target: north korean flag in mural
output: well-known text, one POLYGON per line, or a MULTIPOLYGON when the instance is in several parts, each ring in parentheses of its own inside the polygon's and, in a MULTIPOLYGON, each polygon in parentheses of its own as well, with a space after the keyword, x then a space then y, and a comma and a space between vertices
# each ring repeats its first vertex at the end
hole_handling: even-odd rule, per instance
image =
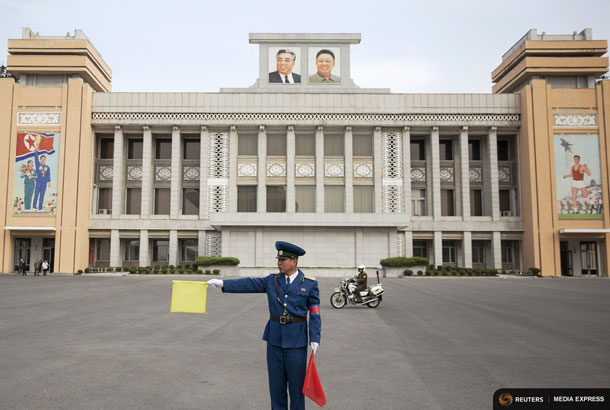
POLYGON ((45 153, 49 155, 55 153, 54 144, 55 134, 37 133, 17 133, 16 163, 18 162, 34 156, 37 144, 40 153, 45 153))

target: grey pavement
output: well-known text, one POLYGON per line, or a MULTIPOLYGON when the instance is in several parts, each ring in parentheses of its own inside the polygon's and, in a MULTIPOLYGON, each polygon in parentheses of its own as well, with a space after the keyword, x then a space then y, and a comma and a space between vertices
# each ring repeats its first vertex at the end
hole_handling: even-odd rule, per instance
MULTIPOLYGON (((503 387, 610 387, 610 279, 530 278, 413 278, 382 279, 387 293, 378 309, 350 306, 337 311, 329 305, 329 296, 339 279, 321 279, 322 342, 315 359, 328 401, 325 409, 490 409, 494 390, 503 387)), ((269 409, 264 341, 260 340, 268 313, 265 296, 258 294, 222 294, 218 289, 209 289, 207 315, 169 313, 172 280, 206 280, 206 276, 130 276, 120 277, 78 276, 22 277, 0 274, 0 409, 147 409, 269 409)), ((308 399, 308 409, 319 408, 308 399)))

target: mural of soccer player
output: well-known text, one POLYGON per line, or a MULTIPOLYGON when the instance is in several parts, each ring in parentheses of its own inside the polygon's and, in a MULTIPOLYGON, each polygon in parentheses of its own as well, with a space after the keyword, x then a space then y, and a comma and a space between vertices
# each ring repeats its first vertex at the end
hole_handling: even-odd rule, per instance
POLYGON ((571 168, 571 172, 563 176, 564 179, 568 178, 572 178, 572 187, 571 191, 572 195, 572 203, 573 209, 577 209, 577 196, 579 190, 584 198, 588 198, 589 192, 584 181, 584 174, 591 176, 591 172, 586 164, 580 164, 581 159, 579 155, 574 155, 573 159, 574 163, 571 168))
POLYGON ((37 174, 33 204, 34 209, 42 210, 43 206, 46 189, 51 187, 51 180, 50 169, 48 165, 46 165, 46 155, 39 155, 38 146, 36 146, 35 157, 36 168, 37 174))

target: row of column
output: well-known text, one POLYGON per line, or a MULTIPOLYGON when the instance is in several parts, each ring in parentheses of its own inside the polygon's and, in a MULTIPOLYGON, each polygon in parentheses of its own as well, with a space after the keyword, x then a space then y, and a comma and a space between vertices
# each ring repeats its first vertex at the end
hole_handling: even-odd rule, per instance
MULTIPOLYGON (((111 230, 110 249, 110 266, 115 267, 123 266, 123 261, 121 257, 121 252, 120 231, 116 229, 111 230)), ((149 254, 149 230, 140 230, 139 262, 139 266, 147 266, 151 265, 151 259, 152 255, 149 254)), ((168 264, 175 266, 179 264, 179 251, 178 230, 169 230, 169 259, 168 264)), ((205 255, 206 251, 205 247, 206 241, 206 231, 198 231, 198 255, 205 255)))
MULTIPOLYGON (((501 250, 501 232, 492 232, 491 249, 493 268, 498 270, 502 269, 501 250)), ((468 231, 464 231, 462 241, 462 251, 463 263, 465 268, 472 268, 472 232, 468 231)), ((434 262, 434 265, 443 265, 442 248, 442 244, 443 240, 441 231, 435 231, 433 241, 431 263, 434 262)), ((413 231, 405 231, 405 253, 408 258, 413 256, 413 231)))
MULTIPOLYGON (((114 139, 112 197, 112 219, 118 219, 124 213, 125 175, 125 169, 124 138, 121 126, 115 126, 114 139)), ((141 217, 145 218, 151 215, 153 211, 153 193, 155 178, 155 170, 152 146, 153 142, 152 132, 149 126, 143 126, 143 145, 141 191, 141 217)), ((170 214, 170 218, 176 218, 180 213, 183 166, 181 151, 181 144, 182 140, 179 127, 174 126, 172 130, 171 169, 170 214)), ((200 136, 201 140, 200 147, 200 178, 199 183, 200 193, 199 214, 200 218, 207 218, 207 184, 208 154, 209 148, 207 127, 202 126, 200 136)))

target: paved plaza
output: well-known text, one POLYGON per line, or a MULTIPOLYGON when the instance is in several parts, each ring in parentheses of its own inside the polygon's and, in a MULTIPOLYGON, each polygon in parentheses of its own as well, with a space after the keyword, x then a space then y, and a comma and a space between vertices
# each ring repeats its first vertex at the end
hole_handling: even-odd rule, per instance
MULTIPOLYGON (((528 278, 413 278, 382 279, 387 293, 378 309, 350 306, 337 311, 330 306, 329 297, 339 279, 321 279, 322 341, 315 360, 328 400, 325 409, 491 409, 493 391, 502 387, 610 387, 610 279, 528 278)), ((127 409, 131 410, 202 409, 269 409, 264 342, 260 339, 268 316, 267 298, 259 294, 229 295, 210 288, 206 315, 169 313, 172 280, 206 280, 201 276, 138 276, 116 277, 80 276, 21 277, 0 274, 0 409, 127 409)), ((308 399, 308 409, 319 408, 308 399)))

